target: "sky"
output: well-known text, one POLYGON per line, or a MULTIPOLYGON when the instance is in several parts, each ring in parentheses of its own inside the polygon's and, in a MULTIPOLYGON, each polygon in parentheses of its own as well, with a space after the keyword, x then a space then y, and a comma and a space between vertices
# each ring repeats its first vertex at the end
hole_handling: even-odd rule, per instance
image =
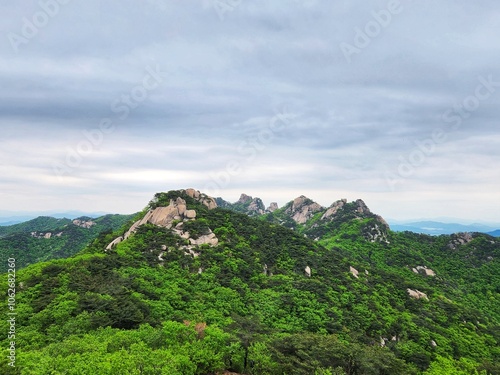
POLYGON ((373 212, 394 220, 446 217, 500 223, 500 104, 500 2, 491 0, 469 1, 392 0, 388 1, 252 0, 28 0, 0 3, 0 212, 67 211, 130 213, 143 209, 156 192, 192 187, 233 202, 243 193, 282 205, 302 194, 326 206, 339 199, 363 199, 373 212))

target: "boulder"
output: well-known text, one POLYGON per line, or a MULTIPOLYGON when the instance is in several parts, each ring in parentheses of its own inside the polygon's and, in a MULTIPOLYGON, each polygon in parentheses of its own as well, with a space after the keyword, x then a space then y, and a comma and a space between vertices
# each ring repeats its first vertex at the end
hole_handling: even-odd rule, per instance
POLYGON ((413 268, 413 272, 421 274, 421 273, 425 275, 425 276, 429 276, 433 277, 437 275, 436 274, 432 269, 430 269, 425 266, 418 266, 415 268, 413 268))
POLYGON ((359 273, 354 267, 350 266, 350 272, 355 278, 359 278, 359 273))
POLYGON ((308 266, 306 266, 304 272, 305 270, 305 274, 307 277, 311 277, 311 268, 308 266))
POLYGON ((189 188, 185 190, 185 193, 192 198, 197 199, 199 198, 201 193, 199 191, 192 188, 189 188))
POLYGON ((423 299, 428 300, 428 298, 426 294, 417 290, 413 290, 408 288, 407 291, 410 297, 417 299, 423 299))
POLYGON ((197 239, 189 238, 191 245, 200 245, 207 244, 211 246, 216 246, 218 243, 218 239, 214 233, 210 230, 208 234, 200 236, 197 239))
POLYGON ((187 219, 192 219, 196 218, 196 211, 194 210, 186 210, 184 214, 184 217, 187 219))
POLYGON ((111 249, 115 246, 121 242, 122 242, 123 238, 122 237, 118 237, 109 244, 108 245, 106 248, 106 250, 110 250, 111 249))

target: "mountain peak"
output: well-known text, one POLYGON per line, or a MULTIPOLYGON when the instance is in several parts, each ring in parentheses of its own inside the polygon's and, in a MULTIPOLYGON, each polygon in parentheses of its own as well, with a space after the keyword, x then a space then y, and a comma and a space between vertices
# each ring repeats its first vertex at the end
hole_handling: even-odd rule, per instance
POLYGON ((368 215, 372 213, 363 200, 359 199, 358 198, 355 202, 357 206, 357 212, 361 214, 368 215))
POLYGON ((266 211, 271 213, 277 210, 278 208, 279 210, 279 207, 277 203, 278 202, 271 202, 269 207, 268 207, 266 211))
POLYGON ((288 204, 285 213, 289 214, 294 221, 299 224, 303 224, 307 222, 313 215, 320 211, 324 209, 322 206, 303 195, 301 195, 288 204))
POLYGON ((250 202, 254 199, 251 196, 247 195, 244 193, 243 192, 240 196, 239 200, 235 203, 238 204, 245 204, 250 202))

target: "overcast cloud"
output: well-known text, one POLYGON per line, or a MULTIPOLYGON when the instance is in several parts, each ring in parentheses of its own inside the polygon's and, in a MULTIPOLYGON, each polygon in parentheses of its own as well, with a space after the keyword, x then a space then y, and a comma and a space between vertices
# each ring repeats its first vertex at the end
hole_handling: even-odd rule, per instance
POLYGON ((303 193, 326 207, 339 198, 362 199, 379 215, 397 219, 446 216, 500 222, 500 132, 498 126, 500 111, 500 3, 492 0, 435 2, 428 0, 355 1, 275 0, 108 0, 27 0, 2 3, 0 51, 0 210, 23 211, 46 210, 74 210, 131 213, 143 208, 155 192, 192 187, 234 202, 242 192, 282 204, 303 193))

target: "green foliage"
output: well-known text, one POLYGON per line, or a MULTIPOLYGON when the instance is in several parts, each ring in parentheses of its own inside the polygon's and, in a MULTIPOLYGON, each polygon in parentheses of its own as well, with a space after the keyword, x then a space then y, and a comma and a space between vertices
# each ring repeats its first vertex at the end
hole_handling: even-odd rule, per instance
MULTIPOLYGON (((47 217, 40 217, 24 223, 4 227, 0 227, 0 258, 5 259, 12 257, 16 259, 16 267, 20 269, 30 264, 61 258, 66 258, 76 254, 97 239, 101 250, 103 240, 111 240, 113 231, 117 230, 131 219, 132 215, 106 215, 95 219, 83 217, 79 220, 92 220, 95 224, 87 228, 76 225, 69 219, 58 219, 47 217)), ((6 272, 6 264, 2 263, 0 267, 0 271, 6 272)))
MULTIPOLYGON (((106 245, 145 213, 138 215, 116 232, 100 233, 85 250, 73 257, 29 265, 17 273, 16 320, 16 338, 18 349, 18 374, 215 374, 228 370, 244 374, 315 374, 319 375, 412 374, 500 374, 499 259, 500 241, 484 235, 475 235, 469 243, 450 248, 449 243, 459 239, 451 236, 434 237, 387 232, 389 243, 367 241, 364 233, 378 223, 375 217, 358 218, 354 206, 347 206, 343 217, 326 223, 317 215, 292 231, 276 223, 284 211, 259 219, 223 209, 211 210, 181 192, 158 193, 148 208, 167 204, 180 195, 197 214, 197 219, 183 224, 195 237, 213 231, 219 239, 218 246, 187 247, 189 243, 168 229, 146 224, 111 251, 104 252, 106 245), (411 298, 406 289, 418 290, 427 294, 428 300, 411 298), (437 273, 435 277, 411 270, 418 266, 427 266, 437 273), (351 266, 359 271, 357 278, 349 272, 351 266), (313 235, 321 235, 317 242, 309 239, 313 235)), ((7 291, 7 277, 1 277, 0 288, 7 291)), ((0 330, 8 333, 8 321, 2 320, 0 330)), ((0 308, 7 311, 4 300, 0 308)), ((7 347, 7 338, 0 345, 7 347)))

